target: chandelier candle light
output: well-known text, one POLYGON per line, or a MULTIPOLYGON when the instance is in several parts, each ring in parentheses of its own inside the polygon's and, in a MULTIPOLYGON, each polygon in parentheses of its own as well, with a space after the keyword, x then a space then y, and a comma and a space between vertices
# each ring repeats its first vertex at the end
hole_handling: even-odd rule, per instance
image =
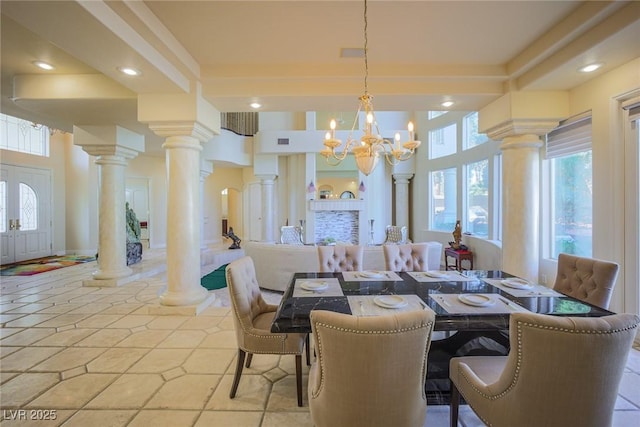
POLYGON ((364 0, 364 62, 365 66, 364 95, 359 97, 359 105, 355 120, 344 147, 340 153, 335 150, 342 145, 342 140, 335 138, 336 120, 330 120, 330 131, 326 133, 324 142, 325 148, 320 151, 330 165, 335 166, 345 159, 350 149, 356 142, 353 135, 356 130, 359 116, 361 111, 365 113, 366 121, 364 134, 360 139, 360 145, 355 145, 351 150, 354 155, 358 169, 365 175, 369 175, 375 168, 378 162, 380 155, 384 155, 389 164, 393 165, 411 158, 421 142, 414 140, 414 126, 410 121, 408 125, 409 141, 401 144, 400 139, 400 134, 396 133, 394 142, 381 137, 373 106, 373 98, 368 92, 368 46, 367 29, 368 25, 367 14, 367 0, 364 0))

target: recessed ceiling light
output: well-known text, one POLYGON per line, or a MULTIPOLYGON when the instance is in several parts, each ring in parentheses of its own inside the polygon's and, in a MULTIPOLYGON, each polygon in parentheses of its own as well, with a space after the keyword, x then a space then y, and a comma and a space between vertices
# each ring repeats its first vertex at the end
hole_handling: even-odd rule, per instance
POLYGON ((588 73, 592 72, 602 67, 603 64, 601 63, 594 63, 582 67, 578 69, 579 72, 588 73))
POLYGON ((134 68, 130 67, 118 67, 118 69, 120 72, 129 76, 138 76, 142 74, 140 71, 134 68))
POLYGON ((47 70, 49 71, 54 69, 55 67, 50 64, 43 61, 33 61, 32 63, 36 66, 42 69, 47 70))
POLYGON ((441 106, 446 108, 450 107, 455 104, 454 103, 453 101, 446 101, 441 103, 441 106))
POLYGON ((257 109, 261 107, 262 106, 261 104, 257 102, 254 102, 250 104, 251 107, 255 109, 257 109))

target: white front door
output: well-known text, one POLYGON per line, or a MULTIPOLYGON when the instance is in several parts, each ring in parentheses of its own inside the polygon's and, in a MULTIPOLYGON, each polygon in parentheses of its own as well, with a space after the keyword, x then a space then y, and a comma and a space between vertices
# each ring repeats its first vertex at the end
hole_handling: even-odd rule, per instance
POLYGON ((51 172, 47 170, 7 165, 2 164, 0 168, 0 263, 5 264, 48 256, 52 254, 51 195, 51 172))

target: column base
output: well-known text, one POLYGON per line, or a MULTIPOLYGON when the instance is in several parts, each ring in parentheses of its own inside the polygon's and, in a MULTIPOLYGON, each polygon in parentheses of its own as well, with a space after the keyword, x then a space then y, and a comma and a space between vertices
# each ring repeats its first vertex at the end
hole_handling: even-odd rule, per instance
POLYGON ((185 292, 178 292, 167 290, 160 297, 160 304, 166 306, 182 306, 197 305, 207 298, 208 294, 208 291, 198 283, 197 286, 190 290, 185 292))
POLYGON ((125 267, 115 270, 99 270, 95 271, 92 275, 94 280, 115 280, 123 278, 130 276, 133 272, 131 268, 127 267, 125 267))
POLYGON ((198 315, 205 309, 211 305, 216 299, 215 294, 211 293, 201 302, 193 305, 171 306, 159 304, 148 307, 148 314, 153 315, 167 315, 190 316, 198 315))

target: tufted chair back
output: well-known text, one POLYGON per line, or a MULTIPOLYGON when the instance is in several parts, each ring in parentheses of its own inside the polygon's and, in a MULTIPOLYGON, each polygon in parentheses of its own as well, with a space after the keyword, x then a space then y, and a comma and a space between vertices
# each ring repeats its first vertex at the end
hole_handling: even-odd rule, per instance
POLYGON ((618 273, 619 267, 617 263, 590 258, 580 257, 568 254, 560 253, 558 259, 558 264, 556 280, 553 289, 591 304, 607 309, 612 295, 618 273))
POLYGON ((459 396, 463 397, 484 423, 493 426, 537 426, 553 427, 570 426, 593 427, 610 426, 620 384, 629 352, 638 328, 639 318, 632 314, 621 314, 595 318, 550 316, 536 313, 512 313, 510 317, 510 351, 508 356, 477 356, 455 357, 450 360, 450 377, 452 385, 451 409, 451 425, 457 425, 459 396))
POLYGON ((386 228, 386 235, 385 240, 382 244, 395 244, 399 243, 403 244, 405 243, 409 243, 407 236, 407 226, 401 226, 403 227, 398 226, 388 225, 386 228))
POLYGON ((334 246, 318 246, 318 251, 320 270, 322 272, 362 271, 364 249, 362 246, 356 245, 349 245, 345 246, 339 245, 334 246))
POLYGON ((303 245, 302 234, 302 228, 295 226, 281 226, 281 244, 299 245, 303 245))
POLYGON ((296 374, 298 406, 302 406, 302 387, 301 356, 307 334, 297 334, 271 333, 271 326, 278 306, 266 303, 261 294, 256 277, 253 260, 249 257, 245 256, 230 263, 226 268, 226 276, 231 302, 238 348, 237 365, 230 395, 231 399, 235 397, 241 375, 246 354, 248 354, 246 368, 250 367, 253 354, 286 354, 295 355, 296 361, 296 374))
POLYGON ((385 266, 386 270, 399 272, 402 271, 428 271, 428 244, 407 244, 405 245, 384 245, 383 249, 385 261, 385 266))
POLYGON ((310 315, 317 358, 310 370, 308 388, 309 406, 313 423, 316 427, 353 426, 381 427, 424 426, 427 407, 425 392, 426 364, 435 314, 430 310, 417 310, 382 316, 360 317, 315 309, 310 315))

